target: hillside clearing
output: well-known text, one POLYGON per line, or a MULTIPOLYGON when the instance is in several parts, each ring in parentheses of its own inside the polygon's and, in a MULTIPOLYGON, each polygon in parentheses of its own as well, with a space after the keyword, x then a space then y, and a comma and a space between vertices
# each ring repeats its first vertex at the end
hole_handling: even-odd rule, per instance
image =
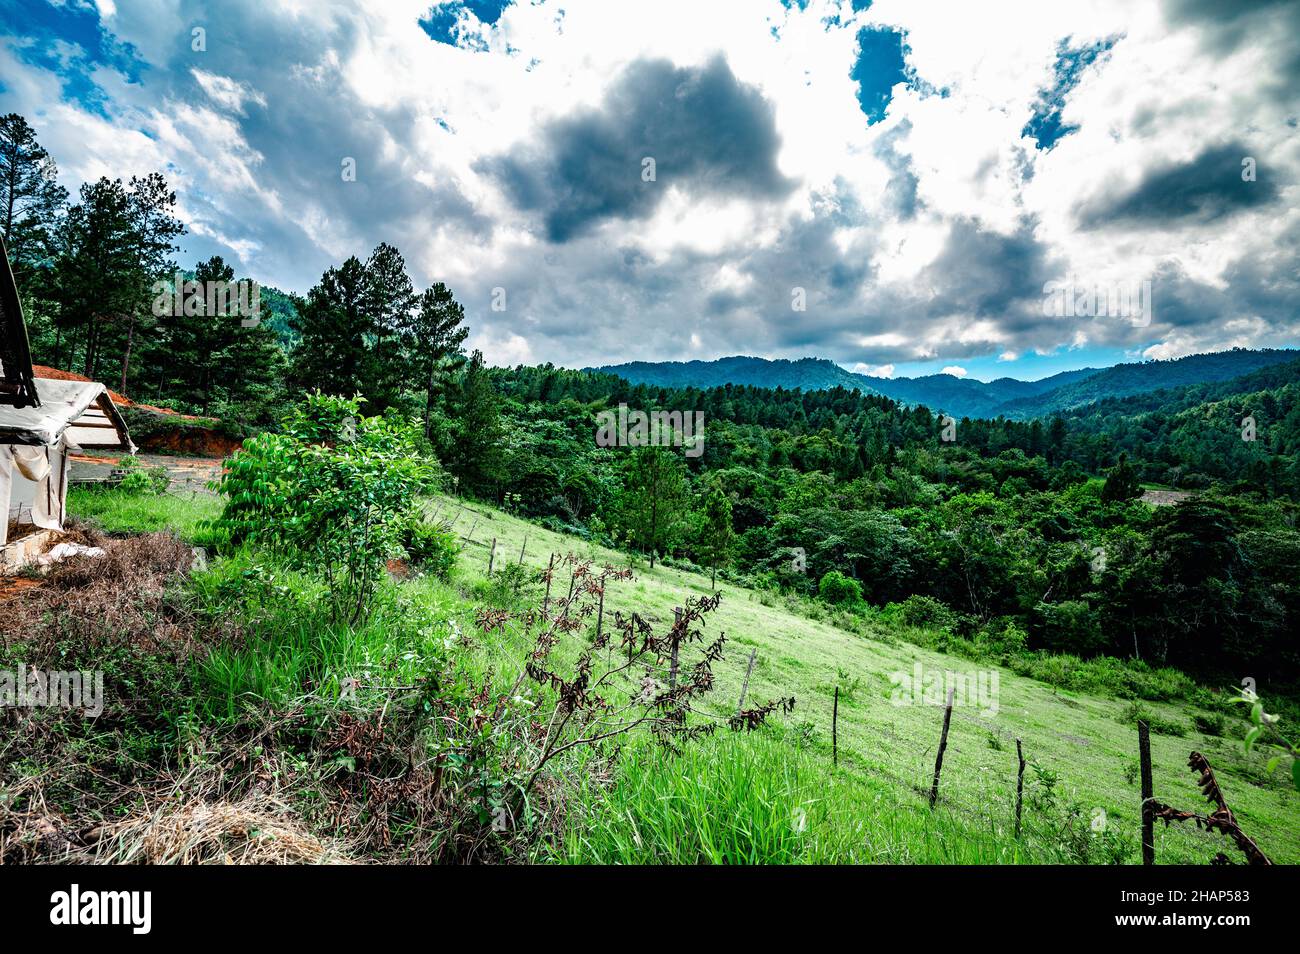
MULTIPOLYGON (((943 713, 932 705, 893 705, 891 673, 911 674, 918 663, 927 671, 996 670, 999 692, 996 713, 956 707, 943 768, 941 794, 943 810, 966 816, 977 825, 1008 837, 1012 823, 1016 770, 1015 739, 1021 739, 1027 761, 1059 776, 1059 787, 1087 812, 1089 825, 1109 827, 1137 851, 1140 824, 1136 728, 1124 720, 1129 701, 1061 691, 1008 670, 925 650, 884 631, 869 639, 765 603, 775 598, 721 582, 723 602, 709 623, 728 633, 730 649, 717 669, 716 699, 736 702, 751 648, 758 653, 748 692, 763 700, 794 693, 799 703, 787 722, 806 743, 821 770, 832 776, 830 726, 835 687, 840 686, 839 777, 885 784, 904 796, 899 803, 923 812, 943 713)), ((1185 737, 1152 734, 1156 798, 1186 810, 1199 810, 1204 803, 1186 764, 1191 750, 1201 750, 1214 766, 1236 817, 1276 862, 1300 862, 1300 805, 1284 777, 1265 773, 1265 755, 1242 753, 1242 718, 1229 716, 1225 738, 1196 733, 1192 718, 1200 711, 1184 704, 1143 703, 1154 717, 1185 727, 1185 737)), ((533 569, 544 569, 551 554, 578 553, 601 562, 624 563, 627 556, 540 527, 490 507, 444 498, 432 505, 465 540, 464 563, 476 576, 486 572, 492 539, 496 538, 496 568, 520 557, 533 569)), ((605 610, 636 611, 662 625, 685 596, 710 593, 708 577, 660 565, 640 564, 634 581, 611 589, 605 610)), ((1219 838, 1192 829, 1160 826, 1155 840, 1160 863, 1201 864, 1224 847, 1219 838)))

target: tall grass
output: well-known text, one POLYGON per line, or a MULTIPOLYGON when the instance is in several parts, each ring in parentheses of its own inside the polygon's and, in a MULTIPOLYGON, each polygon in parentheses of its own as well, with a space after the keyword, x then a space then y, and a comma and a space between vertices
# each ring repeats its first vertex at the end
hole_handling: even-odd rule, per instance
POLYGON ((109 534, 139 533, 172 530, 189 543, 198 542, 201 536, 200 522, 215 518, 221 512, 222 500, 206 494, 172 494, 126 493, 116 488, 74 487, 68 491, 67 510, 78 518, 88 520, 109 534))
POLYGON ((935 863, 985 864, 1041 861, 1007 832, 943 808, 930 812, 923 800, 886 783, 831 771, 774 734, 760 733, 737 737, 728 733, 694 744, 674 756, 646 741, 637 741, 623 753, 610 780, 583 772, 566 828, 545 859, 577 864, 762 864, 935 863))
POLYGON ((245 633, 242 639, 220 646, 195 664, 200 708, 205 715, 218 720, 234 718, 248 706, 283 707, 308 697, 324 701, 338 700, 347 680, 361 701, 372 691, 378 698, 395 686, 413 686, 437 670, 451 647, 455 615, 462 610, 454 590, 433 580, 420 580, 401 587, 386 582, 379 589, 374 612, 364 623, 352 627, 331 621, 321 608, 325 596, 321 584, 278 566, 265 555, 245 551, 215 562, 212 568, 192 580, 200 604, 216 615, 230 616, 245 633))

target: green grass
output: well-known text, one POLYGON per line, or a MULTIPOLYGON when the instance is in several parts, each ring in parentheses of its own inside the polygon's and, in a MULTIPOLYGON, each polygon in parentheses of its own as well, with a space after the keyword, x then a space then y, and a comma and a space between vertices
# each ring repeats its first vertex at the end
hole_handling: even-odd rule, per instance
MULTIPOLYGON (((896 797, 867 800, 862 807, 868 842, 878 833, 884 844, 899 805, 923 806, 942 722, 942 709, 929 705, 893 705, 890 674, 910 672, 917 661, 927 670, 996 671, 1000 689, 996 715, 958 706, 954 711, 942 777, 941 809, 954 819, 965 817, 1002 840, 1001 860, 1019 860, 1007 824, 1013 813, 1017 765, 1015 739, 1021 739, 1026 759, 1059 777, 1057 800, 1073 802, 1089 821, 1103 817, 1105 827, 1134 847, 1139 844, 1140 804, 1136 726, 1127 718, 1129 701, 1056 687, 986 662, 979 663, 915 646, 885 628, 862 635, 792 613, 770 596, 720 582, 724 602, 710 618, 708 632, 725 631, 730 641, 724 660, 715 667, 719 712, 736 703, 750 649, 756 649, 758 662, 750 682, 750 699, 767 700, 792 693, 799 702, 785 723, 804 737, 816 778, 829 776, 832 701, 835 687, 857 684, 849 699, 841 694, 838 729, 840 768, 846 784, 887 785, 896 797)), ((1283 773, 1267 774, 1265 752, 1243 753, 1244 713, 1230 714, 1222 738, 1196 732, 1193 719, 1206 711, 1186 702, 1143 701, 1144 710, 1166 723, 1186 726, 1186 736, 1152 735, 1155 796, 1180 809, 1202 811, 1205 805, 1186 762, 1193 748, 1208 756, 1240 824, 1277 862, 1300 863, 1300 797, 1283 773)), ((496 565, 517 560, 527 535, 526 564, 544 568, 550 553, 576 552, 601 562, 626 563, 628 556, 558 534, 489 507, 444 499, 433 503, 463 537, 474 531, 461 559, 472 576, 484 574, 492 538, 497 540, 496 565)), ((606 612, 634 610, 665 627, 685 596, 710 593, 708 577, 641 562, 632 582, 612 586, 606 598, 606 612)), ((1229 845, 1192 827, 1157 826, 1157 858, 1162 863, 1202 864, 1229 845)), ((518 665, 518 647, 485 647, 498 669, 518 665)), ((954 855, 920 847, 905 860, 943 863, 954 855)), ((741 751, 758 743, 752 735, 727 739, 741 751)))
MULTIPOLYGON (((714 715, 734 712, 749 652, 758 652, 748 698, 755 703, 793 694, 798 707, 760 732, 735 735, 726 730, 673 756, 641 739, 630 740, 610 766, 592 753, 568 761, 563 838, 539 849, 541 859, 571 862, 791 862, 1006 863, 1107 860, 1117 844, 1135 861, 1140 838, 1137 737, 1130 701, 1052 685, 986 662, 976 662, 917 646, 882 624, 856 622, 856 633, 791 611, 781 600, 723 582, 721 608, 709 617, 706 632, 728 634, 726 657, 715 666, 714 715), (959 706, 954 710, 937 808, 930 811, 926 800, 943 711, 930 704, 895 704, 891 674, 910 673, 917 662, 927 670, 998 674, 997 712, 959 706), (1013 834, 1017 738, 1028 760, 1024 837, 1013 834), (831 701, 839 686, 838 767, 831 760, 831 701)), ((506 680, 519 670, 526 647, 507 632, 474 635, 473 648, 448 647, 452 619, 469 632, 475 591, 482 588, 492 538, 496 539, 496 568, 520 558, 535 570, 546 566, 550 554, 573 552, 600 562, 626 563, 626 556, 562 536, 488 507, 444 499, 430 502, 466 541, 455 587, 422 578, 388 587, 379 614, 355 633, 332 628, 313 615, 311 585, 280 575, 254 583, 295 593, 279 617, 269 589, 265 614, 246 646, 210 656, 202 678, 212 718, 233 714, 248 699, 288 700, 335 685, 341 676, 381 672, 394 683, 416 678, 440 652, 460 652, 459 667, 476 679, 491 671, 506 680)), ((1242 752, 1243 716, 1229 713, 1220 735, 1198 732, 1195 719, 1208 713, 1185 701, 1142 701, 1141 710, 1185 735, 1152 735, 1156 797, 1180 809, 1201 811, 1205 805, 1185 764, 1192 748, 1208 756, 1239 822, 1276 862, 1300 863, 1300 798, 1282 773, 1266 774, 1266 752, 1242 752)), ((657 626, 667 626, 685 596, 710 593, 707 576, 640 564, 634 580, 610 586, 605 611, 636 611, 657 626)), ((94 502, 97 514, 112 514, 116 530, 192 527, 213 505, 152 497, 116 503, 82 494, 73 501, 74 512, 94 502)), ((1223 840, 1187 826, 1157 827, 1158 861, 1202 865, 1219 850, 1233 854, 1223 840)), ((195 582, 208 602, 220 605, 222 580, 236 580, 248 568, 233 561, 195 582)))
POLYGON ((584 777, 576 803, 569 808, 564 836, 546 860, 602 864, 760 864, 903 863, 994 864, 1060 860, 1034 839, 1015 840, 1010 819, 992 825, 942 805, 931 812, 922 798, 880 780, 851 771, 826 772, 824 763, 774 733, 763 732, 740 739, 716 736, 673 755, 641 742, 625 753, 610 784, 584 777))
POLYGON ((195 543, 199 532, 199 522, 217 517, 222 507, 220 499, 209 494, 199 493, 154 495, 125 493, 113 488, 75 487, 68 491, 68 511, 79 518, 89 520, 109 534, 142 533, 171 529, 188 542, 195 543))

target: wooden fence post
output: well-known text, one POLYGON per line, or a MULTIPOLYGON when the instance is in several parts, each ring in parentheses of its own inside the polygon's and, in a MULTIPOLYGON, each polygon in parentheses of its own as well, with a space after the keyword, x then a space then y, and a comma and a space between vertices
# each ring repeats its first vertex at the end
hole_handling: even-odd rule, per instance
POLYGON ((1015 837, 1019 838, 1021 834, 1022 807, 1024 774, 1026 763, 1023 753, 1021 740, 1016 738, 1017 754, 1019 762, 1017 782, 1015 809, 1015 837))
POLYGON ((543 606, 543 615, 548 611, 550 598, 554 557, 553 551, 549 558, 546 576, 546 585, 543 606))
POLYGON ((521 548, 520 556, 518 561, 521 566, 524 561, 525 553, 527 541, 527 533, 526 531, 521 548))
POLYGON ((491 549, 489 559, 489 564, 487 570, 487 576, 490 577, 492 573, 493 569, 497 539, 493 536, 491 544, 491 549))
POLYGON ((948 690, 942 732, 936 760, 932 785, 929 797, 929 804, 932 809, 937 800, 942 764, 946 747, 954 698, 955 686, 950 686, 948 690))
POLYGON ((742 687, 738 704, 737 715, 742 712, 749 682, 756 660, 756 647, 751 652, 744 678, 742 683, 742 687))
POLYGON ((1144 865, 1155 865, 1154 830, 1153 782, 1152 764, 1150 748, 1149 726, 1144 720, 1138 720, 1138 729, 1141 779, 1142 813, 1142 856, 1144 865))
POLYGON ((837 733, 838 709, 839 689, 838 684, 835 689, 833 708, 832 738, 833 752, 833 765, 838 766, 838 760, 837 733))

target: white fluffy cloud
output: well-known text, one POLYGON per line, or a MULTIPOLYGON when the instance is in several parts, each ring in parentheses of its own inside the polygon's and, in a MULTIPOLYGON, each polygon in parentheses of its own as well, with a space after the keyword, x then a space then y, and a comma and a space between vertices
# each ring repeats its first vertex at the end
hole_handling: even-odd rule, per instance
POLYGON ((856 13, 848 0, 659 0, 652 4, 575 0, 511 3, 493 20, 487 3, 234 3, 210 9, 182 0, 97 5, 102 48, 78 51, 70 17, 95 14, 69 3, 40 21, 6 23, 0 40, 1 108, 26 114, 74 188, 82 180, 162 169, 177 188, 191 229, 186 255, 222 253, 264 281, 304 292, 326 266, 387 240, 401 247, 418 281, 446 280, 463 301, 489 360, 587 364, 627 358, 693 358, 726 354, 823 355, 885 377, 902 361, 1016 357, 1099 344, 1157 357, 1235 345, 1294 345, 1300 328, 1296 246, 1300 231, 1300 144, 1294 95, 1300 51, 1295 4, 1261 2, 1241 12, 1191 0, 1136 5, 1124 0, 988 5, 881 0, 856 13), (1148 325, 1101 317, 1045 317, 1041 304, 1048 279, 1100 285, 1152 280, 1156 307, 1148 325), (886 67, 858 59, 863 28, 902 34, 907 67, 875 123, 863 112, 856 78, 886 67), (1259 165, 1253 193, 1221 168, 1236 150, 1259 165), (489 310, 492 288, 508 290, 507 311, 489 310), (1041 139, 1026 129, 1045 118, 1060 131, 1041 139), (660 158, 654 182, 641 180, 643 157, 660 158), (190 49, 194 25, 207 29, 207 51, 190 49), (343 158, 357 161, 357 182, 340 181, 343 158), (807 310, 791 307, 802 288, 807 310))

